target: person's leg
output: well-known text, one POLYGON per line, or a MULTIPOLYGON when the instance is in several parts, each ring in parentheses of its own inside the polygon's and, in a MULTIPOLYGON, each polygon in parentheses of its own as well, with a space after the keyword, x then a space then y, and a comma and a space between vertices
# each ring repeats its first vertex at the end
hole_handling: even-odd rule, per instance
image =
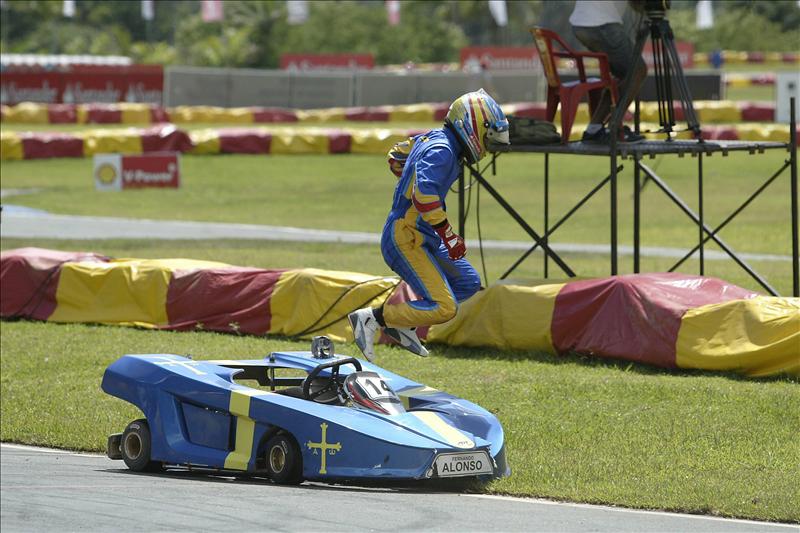
POLYGON ((414 230, 409 230, 418 234, 416 238, 407 239, 405 235, 397 235, 409 231, 402 222, 398 222, 395 235, 390 244, 383 246, 384 256, 390 266, 416 293, 418 300, 396 304, 384 304, 383 309, 383 319, 386 326, 397 328, 409 328, 421 326, 428 326, 448 321, 455 315, 457 308, 457 297, 448 280, 448 276, 436 255, 425 245, 421 234, 414 230))
POLYGON ((436 251, 435 256, 440 268, 445 275, 457 302, 461 303, 476 293, 481 287, 481 281, 479 275, 471 263, 463 258, 455 261, 450 259, 447 248, 442 243, 436 251))
MULTIPOLYGON (((640 89, 647 75, 647 69, 642 57, 634 58, 634 44, 621 24, 608 24, 594 28, 575 27, 574 32, 577 38, 590 50, 596 52, 603 52, 607 54, 612 74, 621 81, 619 88, 620 98, 626 97, 617 104, 626 109, 640 89), (624 82, 630 68, 634 70, 627 86, 624 82)), ((591 124, 601 124, 607 122, 610 117, 611 98, 608 91, 604 91, 602 98, 591 118, 591 124)))
POLYGON ((456 296, 450 286, 446 275, 441 269, 435 253, 425 244, 423 235, 415 229, 408 227, 401 219, 388 226, 383 235, 381 248, 385 261, 413 290, 420 299, 415 301, 398 304, 385 304, 379 308, 366 308, 355 311, 348 316, 354 335, 354 341, 370 361, 374 358, 373 342, 378 331, 382 326, 386 334, 393 338, 403 347, 424 357, 426 353, 413 328, 445 322, 454 316, 457 308, 456 296))
MULTIPOLYGON (((593 52, 601 52, 608 53, 605 49, 605 42, 603 38, 602 31, 603 26, 598 27, 573 27, 573 32, 577 39, 589 50, 593 52)), ((586 130, 588 134, 593 134, 600 130, 610 114, 611 96, 609 90, 604 90, 602 94, 599 102, 590 118, 590 122, 586 130)))

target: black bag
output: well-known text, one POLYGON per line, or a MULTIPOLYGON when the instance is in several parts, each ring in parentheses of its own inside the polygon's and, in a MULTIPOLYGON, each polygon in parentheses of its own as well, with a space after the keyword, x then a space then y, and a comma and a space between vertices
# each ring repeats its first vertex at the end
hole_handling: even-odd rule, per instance
POLYGON ((536 145, 558 143, 561 141, 561 137, 556 128, 551 122, 524 117, 519 117, 508 114, 507 118, 509 122, 509 134, 511 145, 522 144, 532 144, 536 145))

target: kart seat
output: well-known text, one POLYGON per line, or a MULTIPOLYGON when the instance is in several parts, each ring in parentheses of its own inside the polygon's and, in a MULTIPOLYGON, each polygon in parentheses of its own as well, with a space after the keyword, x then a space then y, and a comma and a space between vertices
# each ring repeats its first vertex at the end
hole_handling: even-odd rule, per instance
MULTIPOLYGON (((293 387, 289 387, 282 389, 276 390, 273 392, 280 394, 300 399, 305 399, 303 392, 303 388, 300 386, 295 386, 293 387)), ((318 397, 314 401, 318 403, 340 405, 341 403, 335 391, 318 397)))
POLYGON ((302 387, 298 386, 289 387, 282 389, 276 390, 273 392, 280 394, 296 398, 303 399, 303 391, 302 387))

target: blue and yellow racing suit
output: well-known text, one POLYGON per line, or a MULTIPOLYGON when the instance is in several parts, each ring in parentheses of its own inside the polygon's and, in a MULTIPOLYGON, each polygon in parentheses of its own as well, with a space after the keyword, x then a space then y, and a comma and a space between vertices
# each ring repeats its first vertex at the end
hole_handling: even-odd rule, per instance
POLYGON ((382 233, 381 247, 384 260, 414 291, 422 299, 398 304, 385 304, 383 311, 384 322, 391 327, 406 327, 427 326, 446 322, 455 316, 458 303, 472 296, 480 287, 480 276, 466 259, 451 260, 443 243, 432 227, 446 220, 445 196, 459 173, 461 148, 454 134, 445 127, 410 139, 411 150, 408 155, 395 191, 392 207, 382 233))

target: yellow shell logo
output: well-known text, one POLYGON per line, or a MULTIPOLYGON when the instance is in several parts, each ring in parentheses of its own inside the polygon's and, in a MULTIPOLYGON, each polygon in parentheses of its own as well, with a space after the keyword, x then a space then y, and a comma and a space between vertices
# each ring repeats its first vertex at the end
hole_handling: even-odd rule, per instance
POLYGON ((116 178, 117 174, 115 167, 112 164, 106 163, 98 167, 96 174, 97 179, 103 184, 108 185, 112 184, 116 178))

